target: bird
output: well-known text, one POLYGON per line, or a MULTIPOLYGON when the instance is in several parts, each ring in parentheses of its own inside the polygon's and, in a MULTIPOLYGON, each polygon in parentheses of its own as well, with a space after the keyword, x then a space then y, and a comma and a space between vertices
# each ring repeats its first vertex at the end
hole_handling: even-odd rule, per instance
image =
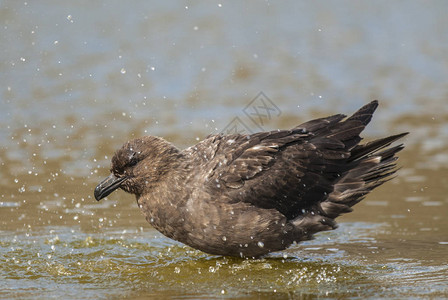
POLYGON ((341 215, 352 211, 352 207, 366 197, 372 190, 395 177, 397 153, 404 148, 403 144, 392 146, 394 142, 408 134, 407 132, 381 138, 362 144, 361 133, 370 121, 379 101, 375 100, 362 107, 348 118, 342 113, 309 121, 288 130, 277 130, 248 134, 210 135, 195 145, 182 150, 160 137, 146 136, 128 141, 116 151, 111 161, 110 175, 98 184, 94 191, 94 198, 99 201, 117 189, 121 189, 136 196, 137 203, 147 221, 157 230, 167 237, 209 254, 247 258, 258 258, 273 252, 285 250, 293 244, 312 239, 315 233, 338 228, 335 219, 341 215))

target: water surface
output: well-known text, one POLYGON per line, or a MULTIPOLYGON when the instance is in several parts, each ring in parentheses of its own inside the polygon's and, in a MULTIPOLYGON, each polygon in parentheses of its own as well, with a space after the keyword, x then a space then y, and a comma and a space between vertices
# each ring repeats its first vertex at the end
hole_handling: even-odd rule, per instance
POLYGON ((275 3, 250 1, 243 4, 206 1, 179 2, 65 1, 3 1, 0 5, 0 189, 0 298, 49 298, 82 299, 167 297, 176 298, 219 298, 223 297, 265 299, 295 297, 350 298, 442 298, 448 296, 448 197, 448 105, 448 44, 447 3, 443 1, 421 2, 408 1, 275 3), (93 188, 108 173, 109 161, 115 149, 128 139, 147 134, 163 136, 180 147, 189 146, 211 133, 223 131, 236 117, 238 130, 249 132, 292 127, 310 118, 335 113, 350 113, 372 99, 380 99, 380 106, 371 124, 365 132, 367 139, 409 130, 411 134, 403 141, 407 147, 400 154, 398 177, 374 191, 349 214, 338 219, 340 228, 335 231, 318 234, 315 239, 259 260, 243 260, 208 255, 163 237, 146 223, 132 196, 119 191, 98 204, 93 197, 93 188), (259 109, 264 116, 251 114, 259 103, 261 91, 273 110, 259 109))

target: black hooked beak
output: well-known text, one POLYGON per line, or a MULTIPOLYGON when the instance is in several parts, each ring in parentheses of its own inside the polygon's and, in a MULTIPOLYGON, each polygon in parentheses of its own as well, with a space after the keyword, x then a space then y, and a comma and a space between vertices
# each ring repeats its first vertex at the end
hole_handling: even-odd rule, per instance
POLYGON ((117 177, 113 174, 111 174, 106 178, 102 181, 102 182, 98 184, 94 191, 94 195, 96 200, 98 201, 112 193, 115 190, 120 187, 121 183, 127 179, 127 177, 120 177, 122 178, 117 177))

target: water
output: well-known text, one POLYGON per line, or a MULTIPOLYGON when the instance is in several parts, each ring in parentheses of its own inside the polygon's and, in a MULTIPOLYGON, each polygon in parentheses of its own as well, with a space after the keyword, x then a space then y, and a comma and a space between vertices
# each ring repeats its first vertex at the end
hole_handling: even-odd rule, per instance
POLYGON ((31 2, 3 1, 0 5, 0 146, 0 298, 54 298, 75 299, 168 297, 175 298, 278 298, 293 297, 434 298, 447 296, 448 210, 447 188, 448 94, 448 24, 445 16, 448 6, 444 1, 420 2, 287 2, 281 5, 268 2, 225 3, 200 1, 169 3, 156 2, 88 1, 31 2), (340 226, 336 231, 318 234, 315 239, 259 260, 242 260, 208 255, 165 238, 150 227, 141 215, 132 196, 118 191, 99 203, 93 199, 93 188, 108 172, 109 161, 115 149, 128 139, 147 134, 163 136, 180 147, 190 146, 210 133, 222 131, 236 116, 240 130, 253 131, 292 127, 311 118, 338 112, 349 113, 376 97, 381 104, 365 135, 370 138, 405 131, 412 132, 404 141, 406 148, 400 155, 398 177, 373 192, 349 214, 338 219, 340 226), (260 92, 276 106, 271 115, 261 120, 250 114, 260 92))

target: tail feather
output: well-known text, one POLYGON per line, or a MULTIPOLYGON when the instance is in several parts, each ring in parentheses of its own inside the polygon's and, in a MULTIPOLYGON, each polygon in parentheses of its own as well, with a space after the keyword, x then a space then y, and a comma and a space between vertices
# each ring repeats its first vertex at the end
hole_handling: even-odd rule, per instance
POLYGON ((407 132, 379 139, 363 144, 359 144, 362 139, 359 135, 372 119, 373 114, 378 106, 378 101, 375 100, 361 108, 351 116, 344 120, 344 115, 336 115, 307 122, 295 127, 312 133, 315 137, 312 141, 314 145, 324 150, 321 157, 325 160, 325 171, 334 175, 337 180, 333 185, 333 190, 322 202, 313 204, 308 208, 292 222, 298 230, 303 230, 306 234, 301 235, 301 240, 312 238, 313 234, 319 231, 335 229, 337 225, 334 219, 340 215, 353 211, 352 206, 362 201, 369 192, 386 182, 394 178, 396 167, 397 153, 404 148, 402 144, 393 147, 389 147, 392 143, 408 134, 407 132), (341 161, 341 157, 346 157, 345 154, 349 154, 349 158, 341 161))
POLYGON ((375 188, 393 178, 396 171, 396 166, 395 162, 399 158, 394 155, 403 149, 403 145, 400 145, 384 149, 394 141, 406 135, 407 133, 401 134, 385 138, 355 147, 352 152, 359 156, 354 160, 350 160, 354 167, 341 176, 340 180, 334 185, 334 190, 321 205, 322 212, 325 216, 333 219, 342 214, 351 211, 351 207, 361 201, 363 197, 375 188), (379 151, 381 149, 385 150, 379 151))
MULTIPOLYGON (((350 159, 351 161, 356 160, 372 153, 388 146, 395 141, 409 134, 410 133, 406 132, 404 133, 403 133, 379 139, 369 142, 365 144, 359 145, 352 149, 350 159)), ((396 147, 401 147, 402 148, 394 152, 397 152, 403 148, 402 144, 401 145, 396 147)), ((390 150, 393 148, 389 149, 390 150)))
MULTIPOLYGON (((375 188, 392 179, 396 171, 396 166, 395 162, 399 158, 394 155, 404 148, 400 145, 380 151, 378 150, 388 146, 392 142, 407 134, 400 134, 369 143, 361 146, 364 154, 351 163, 356 165, 347 172, 341 176, 341 178, 334 186, 334 190, 321 205, 322 211, 325 216, 333 219, 344 213, 352 211, 351 207, 359 202, 371 191, 375 188), (369 144, 372 147, 365 147, 369 144)), ((357 146, 352 152, 357 150, 357 146)))

